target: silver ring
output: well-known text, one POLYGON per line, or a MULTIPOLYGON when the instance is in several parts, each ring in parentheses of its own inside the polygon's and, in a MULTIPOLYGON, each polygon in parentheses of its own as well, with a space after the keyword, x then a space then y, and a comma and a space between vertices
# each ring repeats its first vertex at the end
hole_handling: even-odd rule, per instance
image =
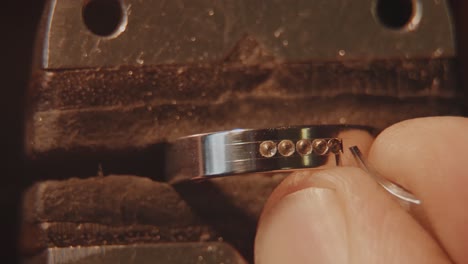
POLYGON ((227 131, 194 135, 177 139, 169 144, 167 151, 166 174, 169 182, 176 182, 185 180, 209 178, 248 173, 261 172, 286 171, 339 165, 341 161, 341 155, 343 151, 343 139, 339 136, 344 132, 357 129, 369 131, 367 127, 343 125, 320 125, 316 126, 286 127, 267 129, 238 129, 227 131))

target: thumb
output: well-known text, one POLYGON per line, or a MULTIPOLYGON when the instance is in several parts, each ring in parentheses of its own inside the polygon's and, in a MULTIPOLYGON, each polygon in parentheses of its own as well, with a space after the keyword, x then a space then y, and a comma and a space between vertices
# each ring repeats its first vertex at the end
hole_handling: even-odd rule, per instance
POLYGON ((311 172, 301 172, 291 175, 275 190, 265 207, 260 221, 255 244, 255 260, 256 264, 293 263, 451 263, 445 254, 429 234, 388 194, 361 170, 354 168, 339 168, 318 172, 312 175, 311 172))

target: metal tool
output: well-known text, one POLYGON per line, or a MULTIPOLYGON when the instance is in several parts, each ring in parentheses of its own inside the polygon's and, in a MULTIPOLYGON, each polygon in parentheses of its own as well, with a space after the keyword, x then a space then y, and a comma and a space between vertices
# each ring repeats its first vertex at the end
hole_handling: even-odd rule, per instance
POLYGON ((412 194, 400 186, 386 179, 377 172, 366 160, 357 146, 353 146, 349 148, 360 168, 364 170, 375 180, 387 191, 391 194, 400 199, 414 204, 419 204, 422 202, 412 194))

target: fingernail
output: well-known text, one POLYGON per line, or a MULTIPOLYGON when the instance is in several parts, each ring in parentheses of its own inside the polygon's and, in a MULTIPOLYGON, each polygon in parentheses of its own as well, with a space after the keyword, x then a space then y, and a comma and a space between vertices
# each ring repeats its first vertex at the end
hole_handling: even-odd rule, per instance
POLYGON ((257 233, 255 249, 256 264, 293 263, 346 263, 348 250, 347 246, 346 217, 339 199, 333 190, 317 188, 307 188, 288 195, 283 198, 263 216, 257 233))

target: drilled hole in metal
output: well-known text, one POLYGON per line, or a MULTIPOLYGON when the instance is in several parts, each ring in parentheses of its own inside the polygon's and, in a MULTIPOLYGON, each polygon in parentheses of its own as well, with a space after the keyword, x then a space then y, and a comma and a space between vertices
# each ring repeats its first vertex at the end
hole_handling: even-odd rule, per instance
POLYGON ((415 0, 377 0, 376 9, 376 14, 381 23, 385 26, 392 29, 400 29, 404 27, 409 24, 413 16, 415 7, 415 0))
POLYGON ((82 15, 84 23, 89 30, 93 33, 99 36, 107 37, 112 35, 119 31, 123 23, 124 19, 124 14, 120 0, 87 0, 83 6, 82 15))

